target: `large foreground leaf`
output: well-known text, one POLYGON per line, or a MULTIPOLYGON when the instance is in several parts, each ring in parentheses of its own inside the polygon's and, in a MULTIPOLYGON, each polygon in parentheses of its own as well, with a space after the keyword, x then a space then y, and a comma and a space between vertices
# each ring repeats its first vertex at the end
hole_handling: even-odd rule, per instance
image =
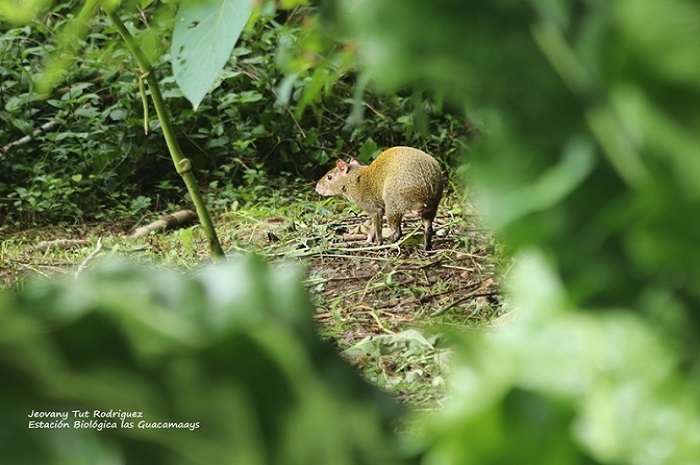
POLYGON ((149 270, 122 263, 111 263, 92 274, 61 284, 45 282, 29 284, 21 295, 0 295, 0 427, 0 454, 3 463, 48 465, 109 463, 152 464, 358 464, 399 463, 387 429, 399 410, 391 399, 363 382, 349 365, 317 338, 306 294, 297 273, 289 269, 270 270, 257 259, 246 259, 190 277, 171 272, 149 270), (67 417, 27 418, 33 412, 67 417), (40 427, 39 421, 54 426, 40 427))
POLYGON ((252 11, 253 0, 207 0, 198 2, 186 1, 181 4, 176 19, 171 50, 173 70, 176 81, 184 94, 196 109, 204 97, 213 87, 219 73, 228 59, 252 11))

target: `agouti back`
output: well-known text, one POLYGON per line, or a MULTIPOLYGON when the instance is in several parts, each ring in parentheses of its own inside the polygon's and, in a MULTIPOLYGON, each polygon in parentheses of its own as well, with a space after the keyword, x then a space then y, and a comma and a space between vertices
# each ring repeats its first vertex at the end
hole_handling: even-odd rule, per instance
POLYGON ((369 214, 372 220, 372 227, 368 236, 367 242, 381 243, 382 217, 385 213, 392 233, 391 240, 396 242, 401 236, 401 218, 406 211, 415 211, 421 216, 424 226, 425 250, 431 250, 433 230, 432 226, 443 191, 444 180, 439 164, 433 157, 418 149, 407 147, 393 147, 383 152, 368 166, 362 165, 354 158, 348 163, 337 159, 336 167, 329 171, 316 185, 316 191, 323 196, 343 196, 359 206, 369 214))

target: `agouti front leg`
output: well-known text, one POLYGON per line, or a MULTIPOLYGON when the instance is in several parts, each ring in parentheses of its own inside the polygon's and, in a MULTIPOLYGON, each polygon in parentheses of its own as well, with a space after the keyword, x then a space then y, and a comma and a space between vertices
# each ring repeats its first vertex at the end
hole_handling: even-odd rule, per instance
POLYGON ((382 224, 383 210, 375 213, 371 213, 370 216, 372 221, 372 225, 369 233, 368 234, 367 243, 372 243, 381 244, 382 238, 382 224))

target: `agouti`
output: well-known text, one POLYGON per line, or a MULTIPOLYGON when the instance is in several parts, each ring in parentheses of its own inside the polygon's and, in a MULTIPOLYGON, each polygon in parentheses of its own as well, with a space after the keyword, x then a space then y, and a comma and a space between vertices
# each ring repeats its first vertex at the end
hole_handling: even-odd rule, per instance
POLYGON ((383 152, 368 166, 362 165, 353 157, 349 163, 337 159, 336 167, 329 171, 316 185, 316 191, 323 196, 343 196, 359 206, 369 214, 372 220, 372 226, 366 242, 381 244, 382 234, 382 217, 385 213, 392 233, 391 240, 396 242, 401 236, 401 218, 406 211, 414 211, 420 215, 424 226, 425 250, 431 250, 433 231, 432 225, 443 191, 444 180, 439 164, 433 157, 418 149, 407 147, 393 147, 383 152))

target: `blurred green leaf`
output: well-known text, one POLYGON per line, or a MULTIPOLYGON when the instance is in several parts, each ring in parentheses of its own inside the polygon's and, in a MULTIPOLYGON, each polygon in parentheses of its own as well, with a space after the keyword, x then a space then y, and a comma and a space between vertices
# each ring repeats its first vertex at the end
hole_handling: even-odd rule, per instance
POLYGON ((513 298, 518 304, 513 321, 482 336, 459 337, 450 384, 452 402, 445 410, 434 414, 427 432, 435 440, 427 455, 429 463, 439 457, 452 463, 641 463, 651 460, 660 464, 692 464, 700 452, 700 411, 693 378, 685 378, 675 371, 686 355, 672 349, 672 345, 655 331, 655 327, 638 315, 612 309, 604 316, 574 312, 563 288, 543 256, 530 254, 521 257, 512 275, 513 298))
POLYGON ((222 268, 209 268, 190 278, 174 272, 144 269, 122 262, 110 262, 72 282, 29 282, 20 295, 0 295, 0 321, 4 329, 0 337, 0 373, 4 381, 0 390, 0 407, 4 413, 0 429, 3 458, 10 463, 66 463, 66 444, 84 451, 93 463, 115 459, 136 463, 255 463, 304 464, 317 460, 321 463, 401 463, 398 447, 390 435, 390 423, 400 417, 400 410, 389 397, 364 383, 349 365, 318 339, 310 312, 311 307, 296 268, 270 269, 255 257, 246 257, 222 268), (89 411, 86 420, 99 420, 94 411, 141 412, 132 429, 121 425, 99 431, 96 426, 76 428, 73 410, 89 411), (68 429, 29 429, 27 415, 33 411, 69 412, 68 429), (182 423, 180 428, 146 428, 138 421, 182 423))
POLYGON ((173 73, 178 85, 196 110, 204 97, 213 87, 218 75, 227 61, 242 31, 252 12, 253 0, 208 0, 201 2, 182 2, 176 17, 171 48, 173 73))
POLYGON ((379 151, 379 149, 375 141, 370 137, 362 144, 359 150, 358 157, 357 157, 362 163, 366 164, 370 164, 379 151))
POLYGON ((452 105, 464 107, 483 134, 466 155, 478 202, 487 219, 520 262, 509 274, 512 287, 510 306, 515 309, 511 321, 483 336, 455 335, 456 348, 451 377, 452 402, 435 416, 429 430, 426 463, 538 463, 693 464, 700 455, 700 436, 698 332, 700 328, 700 256, 696 239, 700 237, 698 131, 700 120, 700 68, 695 37, 700 29, 700 3, 684 0, 546 1, 441 2, 439 7, 425 2, 390 0, 381 2, 336 0, 324 10, 329 29, 357 47, 368 80, 392 91, 413 87, 442 93, 452 105))

